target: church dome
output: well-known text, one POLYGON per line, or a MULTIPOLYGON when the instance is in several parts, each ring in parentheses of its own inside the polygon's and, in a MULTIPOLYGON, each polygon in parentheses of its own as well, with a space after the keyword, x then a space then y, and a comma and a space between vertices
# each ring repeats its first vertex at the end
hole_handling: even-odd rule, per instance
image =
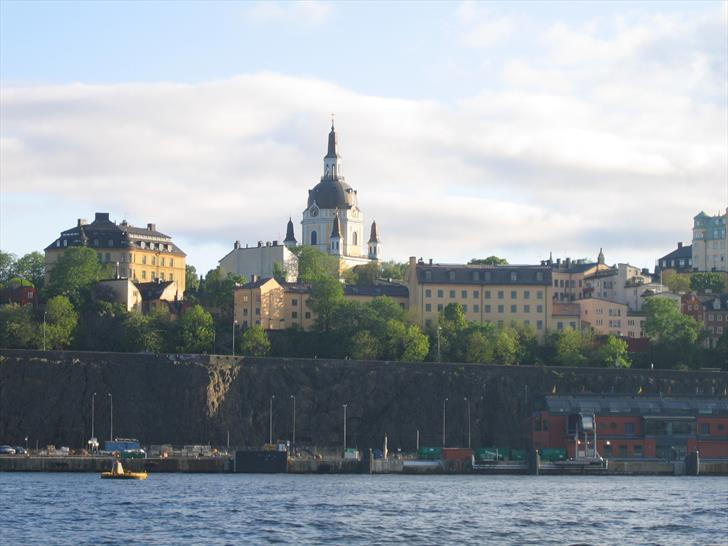
POLYGON ((315 202, 318 207, 322 209, 347 209, 356 206, 356 191, 340 178, 328 177, 324 177, 313 189, 309 190, 308 207, 311 207, 315 202))

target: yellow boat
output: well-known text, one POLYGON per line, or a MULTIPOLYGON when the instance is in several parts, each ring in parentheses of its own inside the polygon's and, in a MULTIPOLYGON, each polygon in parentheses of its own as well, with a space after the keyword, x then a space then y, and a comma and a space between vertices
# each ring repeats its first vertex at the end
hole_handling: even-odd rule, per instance
POLYGON ((145 480, 148 476, 147 471, 139 472, 125 471, 120 461, 116 460, 114 463, 110 472, 101 472, 101 479, 130 479, 145 480))

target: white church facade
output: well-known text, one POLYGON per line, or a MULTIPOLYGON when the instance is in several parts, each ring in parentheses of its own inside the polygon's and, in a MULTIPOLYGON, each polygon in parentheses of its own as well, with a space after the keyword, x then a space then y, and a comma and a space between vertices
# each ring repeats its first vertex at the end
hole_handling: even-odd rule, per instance
MULTIPOLYGON (((357 191, 348 184, 342 174, 337 135, 333 122, 328 137, 327 153, 324 158, 323 174, 318 184, 308 191, 307 207, 303 210, 301 224, 301 245, 312 246, 339 259, 340 271, 379 260, 381 248, 376 222, 372 222, 369 231, 369 237, 365 244, 366 229, 364 216, 358 205, 357 191)), ((267 277, 273 276, 274 260, 264 258, 259 253, 271 254, 271 247, 278 247, 278 241, 271 244, 242 248, 239 242, 235 244, 233 250, 219 261, 222 270, 246 276, 249 280, 252 276, 267 277)), ((289 252, 279 249, 288 281, 293 281, 295 268, 290 250, 298 245, 292 220, 289 219, 283 246, 289 252)))

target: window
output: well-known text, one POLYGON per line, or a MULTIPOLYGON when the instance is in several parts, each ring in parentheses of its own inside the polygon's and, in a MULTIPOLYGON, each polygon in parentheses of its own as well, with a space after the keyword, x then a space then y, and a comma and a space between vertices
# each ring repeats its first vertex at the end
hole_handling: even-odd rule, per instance
POLYGON ((474 299, 480 298, 479 297, 479 292, 478 290, 474 290, 472 293, 474 299))
POLYGON ((554 287, 558 287, 559 286, 558 281, 557 279, 554 279, 554 287))
POLYGON ((291 314, 292 318, 294 319, 298 318, 298 313, 297 311, 293 311, 291 314))
POLYGON ((432 296, 432 290, 430 289, 426 289, 425 292, 425 297, 427 298, 431 298, 432 296))
POLYGON ((530 313, 530 305, 524 305, 523 308, 524 313, 530 313))
POLYGON ((523 293, 523 298, 526 299, 530 299, 530 292, 529 290, 525 290, 523 293))
POLYGON ((148 256, 144 255, 142 257, 142 264, 146 265, 147 261, 147 257, 148 256))
POLYGON ((452 271, 452 270, 448 272, 448 277, 450 281, 454 281, 455 279, 455 271, 452 271))
POLYGON ((454 300, 456 292, 455 290, 450 290, 449 293, 449 297, 454 300))
POLYGON ((317 233, 314 229, 311 233, 311 245, 315 245, 318 244, 317 239, 317 233))
POLYGON ((627 457, 627 446, 625 445, 620 445, 619 448, 619 456, 622 457, 627 457))
POLYGON ((443 304, 439 303, 441 304, 437 304, 437 311, 439 312, 443 311, 443 304))
POLYGON ((474 271, 472 275, 473 282, 474 281, 479 281, 480 276, 478 271, 474 271))
POLYGON ((516 313, 517 311, 517 305, 513 304, 510 307, 510 312, 512 313, 516 313))
POLYGON ((260 309, 261 308, 257 307, 255 309, 255 315, 259 316, 260 314, 260 309))
POLYGON ((156 256, 153 256, 152 259, 152 265, 156 265, 157 263, 156 256))
POLYGON ((464 314, 465 313, 469 312, 468 311, 467 304, 463 304, 462 306, 464 314))
POLYGON ((537 291, 537 299, 543 299, 543 291, 537 291))
POLYGON ((510 280, 513 282, 517 281, 517 272, 514 271, 510 273, 510 280))
POLYGON ((490 281, 492 277, 491 272, 487 271, 485 272, 484 273, 484 280, 486 281, 490 281))
POLYGON ((352 237, 353 241, 353 245, 357 245, 358 243, 358 236, 357 232, 353 232, 353 236, 352 237))
POLYGON ((293 298, 291 301, 291 304, 294 306, 298 305, 298 300, 297 298, 293 298))
POLYGON ((504 313, 504 305, 498 305, 498 313, 504 313))
POLYGON ((576 322, 572 321, 568 324, 570 324, 570 328, 573 330, 576 330, 576 322))
POLYGON ((504 291, 498 291, 498 299, 504 299, 504 291))
POLYGON ((473 312, 475 313, 479 313, 480 311, 479 305, 478 304, 474 304, 473 307, 473 312))
POLYGON ((165 266, 165 258, 163 257, 161 257, 161 266, 165 266))
POLYGON ((461 292, 461 296, 463 299, 467 298, 467 290, 462 290, 461 292))
POLYGON ((539 330, 543 330, 543 321, 541 320, 537 320, 537 329, 539 330))
POLYGON ((431 281, 432 279, 432 273, 430 270, 426 270, 428 271, 425 271, 425 280, 427 281, 431 281))
POLYGON ((243 298, 243 302, 246 303, 249 301, 249 297, 248 295, 244 295, 243 298))
POLYGON ((710 423, 700 423, 700 434, 704 434, 709 435, 710 433, 710 423))
POLYGON ((142 270, 142 279, 146 280, 144 279, 146 279, 146 271, 144 270, 142 270))
POLYGON ((105 261, 107 262, 111 261, 111 256, 109 252, 105 253, 105 261))
POLYGON ((170 267, 174 267, 174 259, 172 258, 170 258, 170 267))
POLYGON ((538 306, 537 304, 537 312, 539 313, 543 313, 543 305, 539 304, 538 306))
POLYGON ((634 423, 625 423, 624 428, 624 433, 627 435, 634 435, 635 431, 635 428, 634 423))
POLYGON ((165 273, 163 272, 161 272, 160 275, 161 280, 164 281, 165 279, 165 273))
POLYGON ((491 305, 485 305, 484 308, 485 313, 491 313, 491 305))
POLYGON ((311 317, 311 313, 307 311, 306 313, 305 311, 305 315, 304 315, 306 319, 310 319, 311 317))
POLYGON ((557 330, 561 331, 562 329, 563 331, 563 322, 559 321, 558 323, 557 321, 557 330))
POLYGON ((432 323, 433 322, 429 319, 426 319, 425 322, 426 327, 430 327, 432 323))
POLYGON ((642 444, 635 444, 632 448, 632 454, 636 457, 642 457, 642 444))
POLYGON ((444 295, 444 291, 442 289, 438 289, 437 292, 437 296, 438 298, 442 298, 444 295))
POLYGON ((248 314, 248 310, 247 308, 243 308, 243 316, 247 316, 248 314))
POLYGON ((169 280, 172 281, 174 280, 173 273, 170 273, 169 276, 169 280))
POLYGON ((113 247, 114 245, 114 241, 111 239, 108 240, 108 245, 109 247, 113 247))
POLYGON ((425 311, 427 312, 431 312, 432 310, 432 305, 430 303, 426 303, 428 304, 425 304, 425 311))
POLYGON ((489 291, 485 291, 484 294, 484 298, 487 299, 491 299, 491 292, 489 291))

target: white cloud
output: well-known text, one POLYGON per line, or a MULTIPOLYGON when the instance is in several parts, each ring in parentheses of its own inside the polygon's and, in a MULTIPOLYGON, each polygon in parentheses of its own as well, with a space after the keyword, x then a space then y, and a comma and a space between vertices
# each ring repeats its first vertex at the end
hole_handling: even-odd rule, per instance
POLYGON ((44 246, 78 217, 103 209, 140 225, 150 221, 182 240, 193 264, 202 270, 213 265, 236 238, 248 243, 282 238, 289 213, 298 222, 310 188, 317 183, 322 167, 329 112, 336 111, 345 176, 356 189, 367 221, 376 218, 383 238, 385 255, 402 260, 411 254, 452 262, 497 253, 513 261, 532 262, 553 252, 594 256, 603 245, 609 260, 630 261, 644 267, 689 236, 692 216, 701 209, 714 213, 724 207, 728 172, 725 87, 715 94, 725 51, 714 47, 726 30, 702 19, 640 25, 594 21, 579 28, 557 27, 549 31, 551 48, 538 58, 506 58, 496 86, 449 106, 439 102, 370 96, 324 81, 263 72, 192 85, 166 84, 78 85, 4 87, 0 103, 0 182, 5 201, 35 195, 56 201, 68 216, 64 225, 46 225, 44 211, 31 208, 2 221, 2 247, 26 221, 43 230, 34 247, 44 246))
POLYGON ((460 4, 455 12, 455 32, 460 43, 472 47, 487 47, 498 43, 512 36, 516 29, 516 22, 512 17, 498 16, 486 4, 473 1, 465 1, 460 4))

